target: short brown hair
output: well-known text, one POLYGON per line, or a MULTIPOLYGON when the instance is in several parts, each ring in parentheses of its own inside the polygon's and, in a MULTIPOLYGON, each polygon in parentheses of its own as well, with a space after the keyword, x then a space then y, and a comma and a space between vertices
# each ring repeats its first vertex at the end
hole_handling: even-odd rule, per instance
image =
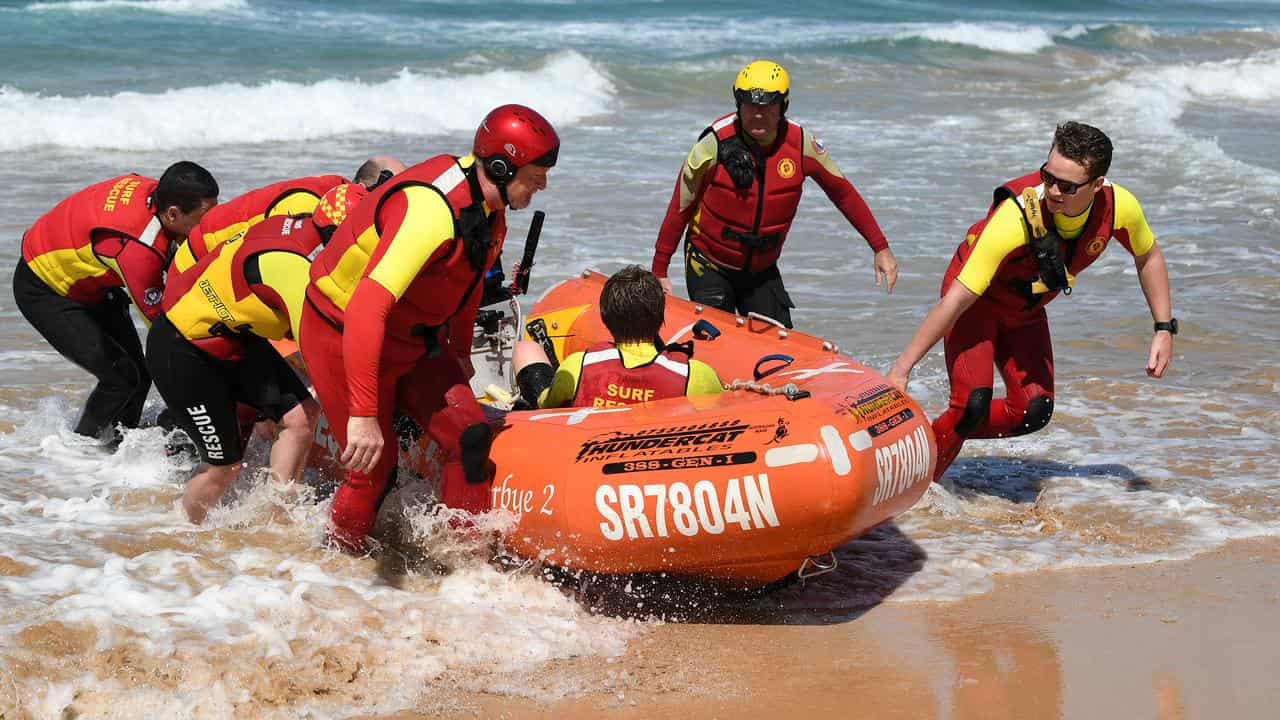
POLYGON ((613 274, 605 283, 600 296, 600 310, 603 322, 613 336, 615 342, 646 342, 654 340, 662 326, 665 312, 665 295, 658 279, 653 273, 637 265, 630 265, 613 274))
POLYGON ((1057 126, 1054 136, 1052 148, 1056 148, 1063 157, 1081 164, 1093 179, 1107 174, 1112 158, 1113 146, 1107 135, 1097 128, 1089 125, 1072 121, 1068 121, 1057 126))

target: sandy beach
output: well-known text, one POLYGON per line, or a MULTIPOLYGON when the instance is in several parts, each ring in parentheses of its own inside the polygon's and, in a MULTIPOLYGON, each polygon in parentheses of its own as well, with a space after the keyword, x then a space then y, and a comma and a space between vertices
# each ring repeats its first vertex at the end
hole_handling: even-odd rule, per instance
MULTIPOLYGON (((1273 671, 1280 661, 1276 622, 1280 605, 1280 543, 1267 539, 1238 541, 1190 560, 998 577, 994 591, 955 603, 884 603, 852 619, 826 624, 793 625, 664 623, 648 632, 615 661, 564 662, 545 668, 540 690, 583 684, 586 693, 551 703, 493 695, 480 691, 458 691, 394 718, 445 717, 526 718, 644 718, 668 716, 701 718, 846 717, 903 718, 1114 718, 1176 720, 1195 718, 1272 718, 1280 695, 1273 671)), ((470 678, 458 677, 457 686, 468 687, 470 678)))

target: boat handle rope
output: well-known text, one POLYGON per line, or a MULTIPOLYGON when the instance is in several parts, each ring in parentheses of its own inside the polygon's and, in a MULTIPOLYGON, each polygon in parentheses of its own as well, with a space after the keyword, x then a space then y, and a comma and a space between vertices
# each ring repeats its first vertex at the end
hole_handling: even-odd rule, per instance
POLYGON ((810 391, 799 388, 795 383, 788 383, 779 387, 774 387, 767 383, 762 383, 750 380, 735 379, 730 383, 724 384, 724 389, 732 391, 745 390, 759 393, 767 396, 784 395, 790 402, 810 397, 810 391))
POLYGON ((753 369, 753 375, 755 380, 760 380, 771 374, 787 367, 794 362, 794 358, 784 354, 770 354, 762 357, 757 361, 753 369), (765 363, 773 361, 781 362, 781 364, 762 370, 761 367, 765 363))

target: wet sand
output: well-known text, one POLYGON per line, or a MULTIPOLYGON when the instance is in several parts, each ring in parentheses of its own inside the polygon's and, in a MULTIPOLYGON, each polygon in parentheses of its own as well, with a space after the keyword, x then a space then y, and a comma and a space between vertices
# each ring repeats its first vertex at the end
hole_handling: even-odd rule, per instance
POLYGON ((851 617, 800 624, 717 623, 656 625, 632 643, 625 656, 609 661, 567 662, 544 668, 537 684, 508 685, 491 677, 453 677, 449 685, 460 689, 434 697, 415 711, 394 716, 397 720, 427 717, 542 718, 646 718, 666 716, 698 718, 771 718, 785 716, 904 718, 1110 718, 1176 720, 1195 718, 1273 718, 1280 715, 1280 573, 1280 542, 1273 538, 1238 542, 1189 560, 999 577, 992 592, 957 602, 884 603, 851 617), (571 696, 552 701, 542 699, 566 693, 571 696))

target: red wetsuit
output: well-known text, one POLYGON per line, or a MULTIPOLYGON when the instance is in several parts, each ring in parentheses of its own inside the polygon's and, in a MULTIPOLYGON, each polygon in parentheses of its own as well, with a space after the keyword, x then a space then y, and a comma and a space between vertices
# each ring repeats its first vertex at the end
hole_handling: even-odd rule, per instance
MULTIPOLYGON (((1045 306, 1059 294, 1033 284, 1040 277, 1031 249, 1021 193, 1028 188, 1036 190, 1043 217, 1050 217, 1043 199, 1044 191, 1037 172, 1011 181, 997 189, 987 217, 970 227, 965 240, 959 246, 943 278, 942 295, 957 281, 980 297, 958 320, 943 338, 951 391, 949 408, 932 422, 940 450, 935 477, 939 479, 959 452, 965 440, 1009 437, 1035 432, 1047 424, 1052 413, 1054 394, 1053 354, 1045 306), (1006 387, 1005 398, 991 398, 995 368, 999 369, 1006 387)), ((1127 190, 1108 182, 1097 194, 1091 208, 1079 217, 1053 216, 1053 222, 1060 238, 1059 251, 1071 280, 1096 260, 1113 237, 1133 256, 1145 255, 1155 242, 1136 199, 1127 190)))
MULTIPOLYGON (((370 473, 348 472, 333 501, 332 516, 336 539, 353 548, 362 548, 395 467, 398 443, 391 426, 398 382, 435 348, 441 355, 423 364, 435 385, 425 390, 415 387, 407 409, 425 429, 452 437, 435 437, 455 465, 460 461, 459 438, 454 431, 466 426, 479 410, 467 387, 465 394, 472 408, 455 392, 441 391, 467 385, 455 357, 469 356, 473 322, 481 296, 483 275, 499 255, 505 234, 505 212, 483 205, 474 157, 437 156, 410 168, 370 194, 348 217, 314 261, 299 333, 301 350, 317 394, 338 444, 345 449, 349 417, 376 417, 385 443, 378 464, 370 473), (468 256, 467 230, 488 240, 488 249, 474 262, 468 256), (429 417, 448 404, 466 418, 458 423, 429 417), (432 365, 450 370, 449 374, 431 374, 432 365)), ((460 466, 446 470, 445 502, 461 502, 450 495, 462 473, 460 466)), ((472 501, 467 509, 481 509, 475 496, 487 498, 487 487, 462 493, 472 501)))

